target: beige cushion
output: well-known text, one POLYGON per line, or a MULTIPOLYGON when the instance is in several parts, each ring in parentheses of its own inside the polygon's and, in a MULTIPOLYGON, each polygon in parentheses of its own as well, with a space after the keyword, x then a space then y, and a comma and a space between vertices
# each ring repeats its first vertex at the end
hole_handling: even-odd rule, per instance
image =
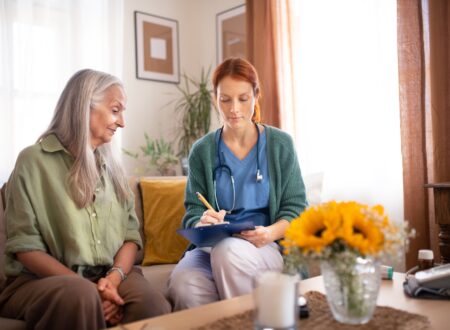
POLYGON ((3 330, 25 330, 26 328, 26 324, 25 322, 21 320, 11 319, 0 317, 0 328, 3 330))
POLYGON ((144 231, 146 239, 144 251, 144 259, 141 265, 167 264, 177 263, 188 246, 188 241, 175 231, 181 227, 182 218, 185 212, 184 205, 184 193, 186 185, 186 176, 181 178, 168 180, 163 178, 153 179, 141 179, 140 183, 143 199, 144 221, 144 231))
POLYGON ((176 264, 163 264, 161 265, 155 265, 144 267, 142 267, 143 274, 144 276, 150 284, 151 287, 160 291, 163 295, 167 297, 167 282, 172 271, 176 264))
POLYGON ((311 206, 317 205, 321 203, 322 192, 324 173, 319 171, 318 173, 314 173, 303 176, 306 192, 308 203, 311 206))

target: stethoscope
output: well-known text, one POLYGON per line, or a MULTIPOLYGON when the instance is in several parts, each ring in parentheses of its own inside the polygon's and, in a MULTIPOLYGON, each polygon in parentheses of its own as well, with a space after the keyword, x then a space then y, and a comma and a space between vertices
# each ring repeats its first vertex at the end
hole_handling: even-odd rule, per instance
MULTIPOLYGON (((217 157, 219 162, 218 166, 215 167, 213 171, 213 177, 214 195, 216 204, 219 210, 221 209, 218 202, 216 184, 216 175, 218 171, 225 170, 229 174, 232 186, 233 197, 233 201, 231 209, 226 211, 227 214, 231 214, 231 213, 235 208, 236 197, 235 184, 234 177, 231 168, 227 165, 222 163, 220 155, 220 144, 223 130, 223 126, 219 132, 219 137, 217 147, 217 157)), ((257 161, 256 182, 259 183, 263 181, 263 176, 260 170, 259 157, 259 150, 260 132, 257 124, 255 122, 255 126, 257 133, 257 146, 256 153, 257 161)))

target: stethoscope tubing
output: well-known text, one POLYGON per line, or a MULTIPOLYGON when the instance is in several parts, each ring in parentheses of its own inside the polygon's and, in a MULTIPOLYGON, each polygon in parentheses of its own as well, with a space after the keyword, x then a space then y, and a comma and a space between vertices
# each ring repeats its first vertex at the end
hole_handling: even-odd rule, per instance
MULTIPOLYGON (((214 195, 216 204, 218 209, 221 210, 218 202, 217 193, 216 175, 219 170, 225 169, 229 174, 232 185, 233 197, 233 201, 232 206, 230 210, 226 211, 229 215, 235 209, 236 195, 235 186, 235 182, 233 174, 231 168, 227 165, 222 163, 220 155, 220 143, 222 138, 223 126, 219 130, 219 137, 217 145, 217 156, 219 163, 213 170, 213 179, 214 195)), ((255 126, 257 133, 257 163, 256 182, 262 182, 264 176, 261 174, 259 160, 259 151, 260 133, 257 122, 255 126)))

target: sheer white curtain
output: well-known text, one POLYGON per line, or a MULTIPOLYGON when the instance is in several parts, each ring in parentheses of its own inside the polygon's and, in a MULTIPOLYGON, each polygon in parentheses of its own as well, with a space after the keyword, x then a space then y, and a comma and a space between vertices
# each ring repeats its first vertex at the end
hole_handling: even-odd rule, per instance
POLYGON ((34 143, 39 135, 45 130, 51 119, 57 99, 69 77, 79 69, 90 68, 107 72, 121 77, 123 53, 122 45, 123 27, 123 0, 1 0, 0 2, 0 184, 6 181, 13 167, 18 153, 25 147, 34 143))
POLYGON ((371 204, 379 203, 385 206, 392 218, 399 221, 403 220, 403 194, 400 134, 400 119, 398 99, 397 30, 396 1, 364 0, 284 0, 289 17, 284 20, 290 23, 284 35, 291 36, 288 41, 280 39, 283 44, 278 55, 282 65, 280 69, 284 77, 280 90, 284 102, 281 115, 283 129, 287 130, 295 139, 301 167, 304 174, 323 172, 323 183, 322 200, 355 200, 371 204))

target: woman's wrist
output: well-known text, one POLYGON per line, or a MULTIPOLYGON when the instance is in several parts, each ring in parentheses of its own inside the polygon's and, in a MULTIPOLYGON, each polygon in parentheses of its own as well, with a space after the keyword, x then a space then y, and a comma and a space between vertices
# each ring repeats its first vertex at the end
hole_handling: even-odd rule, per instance
POLYGON ((113 266, 107 271, 107 275, 115 271, 119 274, 122 281, 126 279, 127 277, 125 273, 122 268, 123 267, 117 266, 113 266))
POLYGON ((120 284, 120 283, 124 281, 127 277, 125 273, 122 268, 123 267, 117 266, 112 266, 107 272, 105 277, 108 278, 117 288, 120 284))

